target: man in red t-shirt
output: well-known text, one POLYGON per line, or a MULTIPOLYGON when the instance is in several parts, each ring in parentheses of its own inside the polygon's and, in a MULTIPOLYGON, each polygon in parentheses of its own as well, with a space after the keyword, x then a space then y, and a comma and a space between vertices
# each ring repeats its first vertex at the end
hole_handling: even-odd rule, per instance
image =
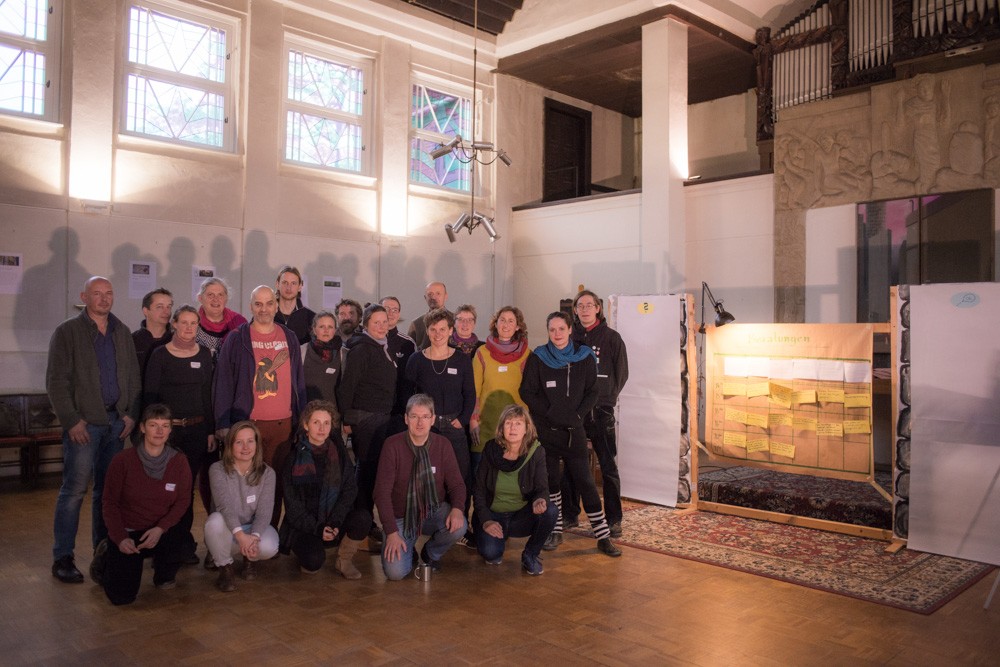
POLYGON ((299 413, 306 403, 306 397, 300 347, 296 335, 275 320, 277 301, 274 289, 261 284, 251 294, 252 321, 242 325, 227 337, 218 355, 213 391, 218 438, 224 438, 232 424, 244 419, 251 419, 260 431, 265 462, 278 472, 279 486, 275 494, 275 507, 271 522, 276 528, 280 517, 281 499, 280 474, 289 450, 299 413))

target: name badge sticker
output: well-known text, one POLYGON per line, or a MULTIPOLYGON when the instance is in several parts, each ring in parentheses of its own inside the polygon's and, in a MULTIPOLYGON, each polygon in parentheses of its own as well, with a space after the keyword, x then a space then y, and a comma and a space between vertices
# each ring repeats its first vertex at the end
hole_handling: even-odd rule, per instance
POLYGON ((169 492, 174 492, 176 489, 176 484, 174 483, 166 483, 165 486, 165 490, 169 492))
POLYGON ((549 388, 554 388, 558 385, 557 384, 555 380, 548 380, 550 381, 546 381, 546 387, 549 388))
POLYGON ((504 365, 498 367, 498 372, 507 372, 508 370, 508 366, 504 365))
POLYGON ((194 361, 190 362, 190 367, 196 369, 202 368, 201 367, 201 363, 198 361, 194 361))
POLYGON ((458 369, 456 368, 448 368, 446 372, 450 375, 457 375, 458 373, 458 369))
POLYGON ((436 466, 432 466, 431 468, 432 474, 436 473, 436 466))
POLYGON ((325 371, 326 374, 335 374, 337 369, 335 368, 327 368, 325 371))
POLYGON ((257 499, 255 494, 251 494, 246 497, 246 503, 249 504, 253 504, 257 499))

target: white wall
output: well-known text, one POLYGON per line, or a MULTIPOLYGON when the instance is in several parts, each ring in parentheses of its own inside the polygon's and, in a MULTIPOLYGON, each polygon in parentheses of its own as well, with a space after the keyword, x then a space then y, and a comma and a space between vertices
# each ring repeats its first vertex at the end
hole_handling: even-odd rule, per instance
MULTIPOLYGON (((656 267, 642 263, 639 243, 642 197, 637 193, 534 208, 514 212, 512 222, 515 239, 512 252, 515 265, 514 288, 525 314, 533 346, 545 342, 544 316, 558 308, 560 298, 573 297, 580 284, 601 294, 639 294, 656 267)), ((767 175, 685 187, 687 275, 681 277, 686 291, 696 294, 696 307, 700 307, 701 281, 707 281, 713 292, 741 322, 773 322, 773 176, 767 175)))
POLYGON ((689 168, 690 174, 708 178, 759 171, 760 161, 756 141, 756 96, 753 90, 743 94, 731 96, 689 106, 688 114, 689 168))
POLYGON ((532 346, 546 342, 545 319, 550 312, 558 310, 560 298, 573 298, 581 284, 603 297, 613 293, 635 294, 643 283, 643 273, 652 273, 653 267, 642 266, 640 258, 641 193, 591 199, 518 211, 512 215, 514 278, 514 287, 518 305, 524 313, 532 346))
MULTIPOLYGON (((117 105, 124 35, 122 3, 83 0, 66 4, 62 126, 0 116, 0 252, 24 254, 26 272, 22 295, 0 296, 0 392, 42 391, 48 339, 57 323, 74 314, 84 280, 95 273, 108 276, 116 287, 115 313, 134 329, 141 321, 140 300, 129 298, 127 276, 131 259, 157 263, 159 284, 174 292, 177 305, 191 300, 191 265, 212 265, 234 288, 230 306, 245 313, 248 292, 259 283, 273 284, 278 267, 287 263, 302 268, 306 282, 305 299, 313 309, 322 306, 321 277, 342 276, 345 295, 363 302, 391 292, 401 299, 405 320, 423 313, 422 286, 435 278, 448 283, 450 305, 469 302, 488 312, 511 295, 507 239, 492 245, 480 230, 450 246, 442 228, 470 205, 468 195, 408 185, 410 79, 413 71, 472 87, 472 30, 402 4, 391 7, 370 0, 288 3, 277 0, 227 0, 221 5, 192 0, 188 4, 221 12, 240 20, 238 141, 234 155, 118 135, 117 105), (284 117, 281 111, 282 41, 287 31, 374 59, 373 77, 369 89, 376 114, 373 135, 367 143, 375 166, 370 176, 343 175, 288 165, 280 161, 284 117), (98 214, 85 212, 79 198, 110 200, 111 209, 98 214), (83 192, 91 180, 106 189, 83 192), (97 52, 119 54, 109 58, 90 57, 97 52)), ((494 140, 497 113, 494 44, 479 38, 482 137, 494 140)), ((509 195, 498 207, 496 167, 486 167, 476 208, 497 213, 497 228, 507 237, 509 195)), ((530 170, 506 170, 504 188, 524 191, 530 170)), ((516 165, 529 165, 518 146, 507 146, 516 165)))
POLYGON ((857 206, 853 204, 810 210, 806 212, 806 253, 805 322, 848 323, 857 321, 857 206))
MULTIPOLYGON (((701 317, 701 282, 707 282, 715 297, 724 300, 725 308, 741 322, 772 322, 774 317, 774 238, 773 175, 763 175, 688 186, 685 190, 687 222, 686 290, 696 295, 696 317, 701 317)), ((714 318, 708 303, 706 319, 714 318)))

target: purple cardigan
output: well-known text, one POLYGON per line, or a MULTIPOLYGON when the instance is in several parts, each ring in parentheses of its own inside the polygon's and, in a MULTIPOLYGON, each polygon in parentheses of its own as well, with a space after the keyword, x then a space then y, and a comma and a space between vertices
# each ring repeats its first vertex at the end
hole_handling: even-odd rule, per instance
MULTIPOLYGON (((253 391, 256 366, 253 350, 251 346, 250 323, 245 323, 227 336, 218 354, 213 385, 213 397, 216 429, 227 429, 238 421, 249 419, 253 406, 253 391)), ((300 345, 296 336, 292 331, 282 325, 274 323, 284 332, 288 347, 292 386, 292 414, 293 424, 297 424, 298 417, 307 402, 300 345)))

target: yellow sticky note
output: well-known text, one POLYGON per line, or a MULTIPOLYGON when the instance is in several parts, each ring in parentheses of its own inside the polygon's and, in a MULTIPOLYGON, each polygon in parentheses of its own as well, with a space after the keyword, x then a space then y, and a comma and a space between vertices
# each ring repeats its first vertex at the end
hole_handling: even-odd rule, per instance
POLYGON ((868 420, 845 420, 843 423, 844 434, 867 434, 871 432, 870 425, 868 420))
POLYGON ((824 422, 817 425, 817 435, 821 436, 838 437, 843 437, 843 423, 836 423, 824 422))
POLYGON ((745 423, 750 426, 754 426, 767 429, 768 425, 768 415, 762 414, 746 413, 746 419, 745 423))
POLYGON ((856 408, 871 407, 871 394, 846 394, 844 402, 846 408, 856 408))
POLYGON ((845 392, 841 390, 826 389, 826 390, 821 389, 817 391, 818 400, 823 403, 845 403, 845 392))
POLYGON ((755 382, 747 385, 746 395, 749 397, 754 397, 767 395, 770 393, 769 386, 769 382, 765 381, 761 382, 755 382))
POLYGON ((793 427, 798 430, 817 430, 817 419, 803 416, 795 416, 793 419, 793 427))
POLYGON ((767 438, 754 438, 746 441, 746 448, 748 453, 752 453, 760 451, 767 451, 769 448, 769 442, 767 438))
POLYGON ((747 413, 744 411, 732 408, 726 408, 725 413, 725 419, 728 421, 734 421, 743 424, 747 424, 747 413))
POLYGON ((795 455, 795 446, 792 444, 783 443, 772 441, 770 443, 770 450, 771 454, 793 459, 795 455))
POLYGON ((768 416, 768 428, 778 426, 793 426, 793 418, 791 414, 787 413, 770 413, 768 416))
POLYGON ((815 403, 817 399, 817 394, 816 390, 803 390, 799 391, 792 392, 792 402, 796 404, 808 404, 815 403))
POLYGON ((746 396, 746 384, 739 382, 723 382, 723 396, 746 396))
POLYGON ((746 434, 736 432, 726 431, 724 434, 723 444, 746 448, 746 434))
POLYGON ((769 382, 769 395, 770 401, 786 408, 791 408, 792 392, 791 388, 773 382, 769 382))

